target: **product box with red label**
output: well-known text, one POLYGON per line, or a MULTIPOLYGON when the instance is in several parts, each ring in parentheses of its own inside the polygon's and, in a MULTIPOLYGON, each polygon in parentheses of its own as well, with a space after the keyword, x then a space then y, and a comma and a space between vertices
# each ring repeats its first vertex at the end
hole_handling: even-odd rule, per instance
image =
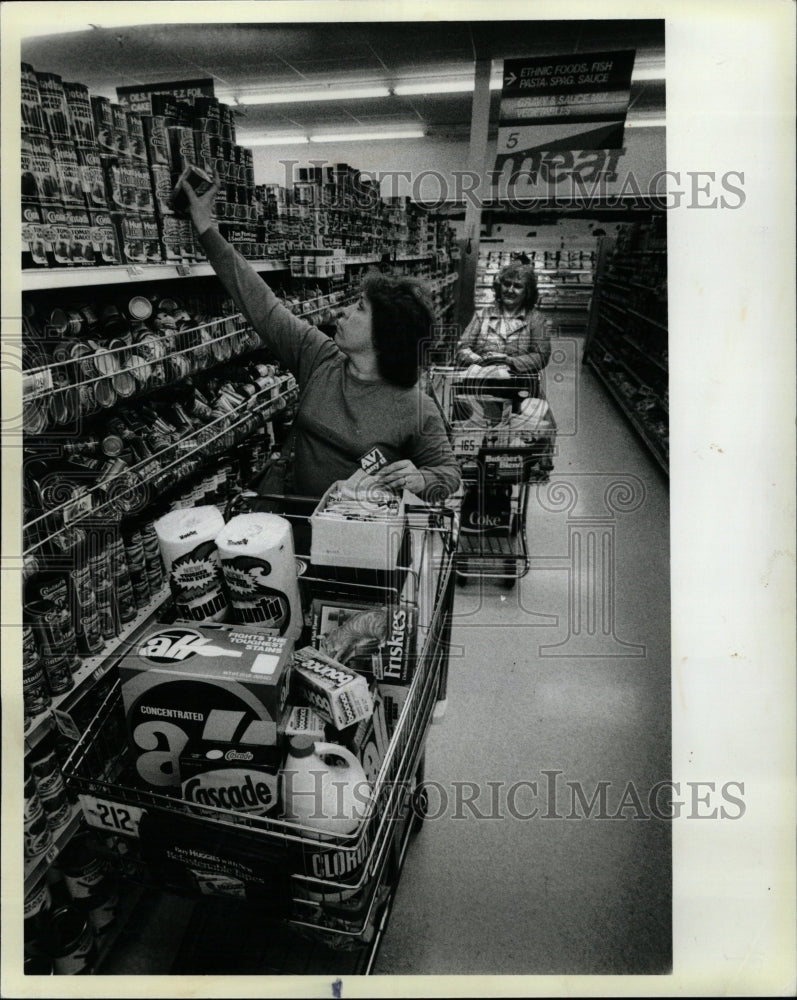
POLYGON ((272 746, 278 743, 277 725, 283 714, 288 694, 292 640, 243 626, 224 630, 176 622, 170 625, 156 624, 141 633, 118 663, 127 723, 138 776, 152 786, 166 788, 180 785, 179 759, 190 739, 272 746))

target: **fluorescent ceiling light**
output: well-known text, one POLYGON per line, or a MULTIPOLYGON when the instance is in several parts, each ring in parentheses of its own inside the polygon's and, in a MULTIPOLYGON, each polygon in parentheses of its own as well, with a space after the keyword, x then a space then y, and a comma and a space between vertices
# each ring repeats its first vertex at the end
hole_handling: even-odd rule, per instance
MULTIPOLYGON (((393 88, 394 94, 398 96, 456 93, 465 93, 474 91, 474 81, 472 77, 448 80, 432 80, 425 82, 409 82, 396 84, 393 88)), ((664 69, 653 66, 641 66, 633 70, 632 81, 636 82, 650 80, 664 79, 664 69)), ((503 73, 493 74, 490 80, 490 90, 494 91, 503 89, 503 73)))
POLYGON ((655 66, 646 66, 642 65, 634 68, 632 75, 632 81, 636 82, 656 80, 665 80, 665 71, 663 66, 659 67, 655 66))
POLYGON ((648 118, 627 119, 625 123, 625 127, 632 128, 657 127, 666 127, 666 119, 663 117, 656 117, 652 116, 648 118))
POLYGON ((442 80, 426 82, 414 82, 394 85, 393 91, 397 96, 431 94, 456 93, 472 91, 474 86, 473 80, 442 80))
POLYGON ((349 100, 390 96, 390 91, 386 85, 355 86, 338 85, 334 87, 327 87, 310 90, 241 94, 236 98, 239 105, 259 105, 289 103, 305 103, 329 100, 349 100))
POLYGON ((239 136, 239 143, 242 145, 255 146, 305 144, 309 142, 309 138, 305 135, 300 134, 282 135, 274 135, 248 136, 244 134, 239 136))
MULTIPOLYGON (((342 83, 306 90, 264 92, 236 95, 219 92, 220 99, 236 102, 240 105, 262 105, 292 103, 309 103, 332 100, 355 100, 390 96, 391 92, 397 96, 406 96, 430 94, 465 93, 473 92, 474 80, 471 75, 457 78, 412 79, 396 83, 391 89, 387 84, 347 85, 342 83)), ((663 64, 641 63, 634 66, 632 81, 664 80, 665 76, 663 64)), ((503 85, 503 70, 491 74, 490 90, 501 90, 503 85)))
POLYGON ((420 127, 400 130, 380 132, 371 130, 349 133, 334 133, 310 136, 310 142, 321 143, 330 143, 350 141, 361 141, 384 140, 412 138, 422 138, 426 134, 420 127))

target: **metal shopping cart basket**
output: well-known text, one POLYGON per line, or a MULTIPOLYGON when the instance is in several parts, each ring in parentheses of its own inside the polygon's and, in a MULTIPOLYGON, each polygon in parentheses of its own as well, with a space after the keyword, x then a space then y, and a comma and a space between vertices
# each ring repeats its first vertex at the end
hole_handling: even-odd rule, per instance
MULTIPOLYGON (((413 606, 417 622, 414 670, 410 684, 396 689, 393 704, 387 705, 389 741, 377 773, 371 776, 371 796, 357 831, 346 835, 323 833, 293 821, 196 804, 171 794, 143 788, 132 777, 132 752, 127 740, 120 681, 112 688, 67 760, 64 773, 70 790, 76 792, 99 849, 119 879, 187 895, 196 901, 196 918, 173 972, 210 973, 340 971, 370 973, 388 918, 411 833, 420 827, 426 810, 423 783, 425 742, 448 659, 453 582, 453 511, 418 504, 407 509, 411 558, 395 578, 376 580, 366 572, 364 581, 343 568, 314 567, 297 543, 297 561, 304 569, 299 578, 302 587, 337 585, 366 602, 389 596, 413 606)), ((309 539, 308 511, 313 502, 297 498, 274 498, 292 523, 297 540, 309 539)))
POLYGON ((528 572, 529 564, 526 524, 531 483, 547 480, 555 454, 556 424, 547 401, 542 397, 539 375, 529 374, 498 377, 487 369, 434 366, 427 372, 427 390, 436 401, 448 427, 450 439, 462 471, 462 489, 455 573, 460 582, 482 577, 493 578, 509 589, 528 572))

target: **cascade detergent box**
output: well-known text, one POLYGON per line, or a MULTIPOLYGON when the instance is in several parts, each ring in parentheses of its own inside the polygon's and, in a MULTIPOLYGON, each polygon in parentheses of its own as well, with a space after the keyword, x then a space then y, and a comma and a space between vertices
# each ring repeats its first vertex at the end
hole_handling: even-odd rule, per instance
POLYGON ((190 739, 274 747, 278 741, 277 728, 287 701, 293 640, 249 627, 218 629, 176 622, 171 624, 153 624, 140 632, 118 664, 124 705, 137 774, 147 784, 160 788, 180 786, 179 758, 190 739))
POLYGON ((373 701, 366 678, 323 653, 311 647, 306 647, 296 652, 293 673, 296 692, 323 718, 341 730, 369 717, 373 711, 373 701))
POLYGON ((278 801, 278 776, 282 760, 282 752, 278 747, 193 739, 188 742, 179 759, 179 766, 183 799, 187 801, 211 807, 246 812, 256 815, 265 815, 275 811, 278 801))

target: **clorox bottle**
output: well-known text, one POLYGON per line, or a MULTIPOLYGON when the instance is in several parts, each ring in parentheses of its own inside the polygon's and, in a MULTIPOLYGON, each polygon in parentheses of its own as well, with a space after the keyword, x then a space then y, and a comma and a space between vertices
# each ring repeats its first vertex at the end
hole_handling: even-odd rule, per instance
POLYGON ((285 817, 303 825, 334 834, 349 834, 355 831, 366 810, 372 791, 358 759, 345 746, 317 741, 307 736, 293 736, 289 743, 289 749, 280 778, 280 791, 285 817))

